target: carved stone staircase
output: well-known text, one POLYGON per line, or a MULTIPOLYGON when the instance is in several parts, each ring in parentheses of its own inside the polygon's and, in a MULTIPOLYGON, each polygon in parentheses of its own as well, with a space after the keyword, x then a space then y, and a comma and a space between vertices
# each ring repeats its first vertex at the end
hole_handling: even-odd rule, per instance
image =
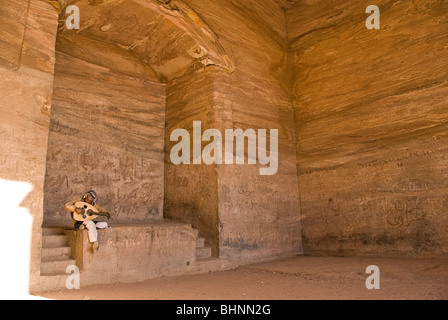
POLYGON ((196 257, 199 271, 209 271, 207 272, 215 271, 219 268, 221 261, 220 259, 212 256, 212 252, 210 247, 205 244, 205 238, 200 236, 198 229, 193 228, 196 239, 196 257))
POLYGON ((67 278, 68 274, 66 274, 67 267, 71 265, 76 265, 76 261, 71 256, 71 248, 67 244, 67 239, 64 233, 65 228, 59 227, 42 227, 42 239, 41 262, 40 272, 39 291, 43 291, 55 288, 65 287, 65 282, 67 278))
POLYGON ((67 244, 67 237, 64 233, 64 228, 42 228, 42 247, 40 269, 41 276, 48 277, 67 276, 66 271, 68 266, 72 265, 76 265, 76 261, 71 256, 71 248, 67 244))
POLYGON ((196 239, 196 255, 197 261, 199 261, 207 259, 212 257, 211 247, 205 245, 205 238, 199 236, 199 231, 198 229, 194 229, 193 228, 196 239))
POLYGON ((60 275, 65 275, 67 266, 76 264, 75 260, 71 258, 71 248, 67 244, 67 239, 63 228, 42 228, 42 240, 41 263, 41 275, 45 276, 60 275))
MULTIPOLYGON (((67 237, 65 233, 66 228, 60 227, 42 227, 42 243, 41 260, 40 277, 37 291, 40 292, 50 290, 54 290, 54 288, 65 288, 67 279, 69 275, 66 273, 68 265, 76 265, 76 261, 71 257, 72 249, 67 243, 67 237)), ((211 248, 205 244, 205 238, 200 236, 198 230, 193 228, 194 234, 196 238, 196 257, 197 267, 190 271, 194 273, 201 272, 213 272, 221 269, 223 261, 217 257, 213 257, 211 248)))

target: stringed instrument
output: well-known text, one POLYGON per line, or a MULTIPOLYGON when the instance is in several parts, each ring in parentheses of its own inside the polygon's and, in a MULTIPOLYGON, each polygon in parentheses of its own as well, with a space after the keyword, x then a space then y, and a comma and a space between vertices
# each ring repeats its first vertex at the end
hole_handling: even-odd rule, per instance
POLYGON ((86 221, 93 220, 99 217, 100 216, 104 216, 108 217, 108 214, 99 213, 97 209, 93 206, 92 205, 85 202, 75 202, 75 207, 82 213, 78 213, 76 209, 73 214, 73 219, 77 221, 86 221))

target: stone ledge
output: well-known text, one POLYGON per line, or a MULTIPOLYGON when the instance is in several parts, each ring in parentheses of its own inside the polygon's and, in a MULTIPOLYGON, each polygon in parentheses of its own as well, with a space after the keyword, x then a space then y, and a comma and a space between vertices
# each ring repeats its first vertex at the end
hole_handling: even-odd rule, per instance
MULTIPOLYGON (((92 253, 87 230, 75 231, 67 225, 57 227, 64 228, 68 243, 71 248, 71 255, 80 270, 80 285, 105 284, 120 282, 134 283, 157 277, 190 273, 199 271, 200 269, 196 260, 196 239, 192 225, 163 221, 165 222, 136 223, 113 225, 106 229, 98 229, 98 235, 99 251, 92 253)), ((48 283, 52 278, 46 277, 41 277, 31 291, 51 290, 60 289, 64 283, 59 279, 52 284, 48 283)), ((45 226, 55 226, 50 223, 45 226)))

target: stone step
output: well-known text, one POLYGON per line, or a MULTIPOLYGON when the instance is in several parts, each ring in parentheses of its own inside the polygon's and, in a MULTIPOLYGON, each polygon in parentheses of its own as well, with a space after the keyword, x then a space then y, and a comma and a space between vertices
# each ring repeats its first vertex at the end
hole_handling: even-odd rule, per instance
POLYGON ((42 234, 45 235, 62 235, 65 229, 61 227, 43 227, 42 230, 42 234))
POLYGON ((197 237, 199 238, 196 238, 196 247, 203 247, 205 244, 205 238, 201 237, 197 237))
POLYGON ((196 258, 199 259, 211 257, 211 248, 206 246, 202 247, 197 247, 196 250, 196 258))
POLYGON ((40 271, 41 275, 59 275, 66 274, 66 270, 68 266, 72 265, 76 265, 76 261, 74 259, 68 258, 60 258, 62 259, 47 261, 41 261, 41 269, 40 271))
POLYGON ((220 270, 222 267, 222 262, 219 258, 213 257, 208 257, 206 258, 201 258, 197 259, 197 267, 199 272, 210 272, 220 270))
POLYGON ((66 282, 70 274, 49 274, 47 275, 41 275, 38 280, 38 283, 33 291, 38 292, 51 291, 59 289, 66 289, 66 282))
POLYGON ((62 246, 60 247, 43 247, 41 253, 41 257, 42 261, 47 261, 65 259, 69 259, 71 256, 71 248, 68 246, 62 246))
POLYGON ((55 234, 57 235, 50 234, 52 235, 43 235, 42 240, 42 246, 43 248, 56 247, 61 247, 66 246, 67 240, 66 235, 62 234, 62 235, 55 234))

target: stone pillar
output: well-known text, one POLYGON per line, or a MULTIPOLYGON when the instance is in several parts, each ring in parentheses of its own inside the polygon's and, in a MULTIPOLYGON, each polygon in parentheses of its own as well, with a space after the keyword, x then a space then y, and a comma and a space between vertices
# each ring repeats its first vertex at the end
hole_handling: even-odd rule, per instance
MULTIPOLYGON (((218 255, 218 222, 217 165, 194 164, 192 147, 190 150, 190 164, 182 164, 176 165, 171 162, 170 155, 171 150, 178 142, 169 140, 173 130, 184 129, 188 131, 190 136, 190 145, 193 145, 193 121, 201 121, 201 133, 208 129, 217 128, 216 110, 213 98, 214 86, 213 71, 203 73, 192 73, 174 81, 167 87, 166 136, 165 194, 164 217, 186 223, 191 223, 193 227, 199 229, 200 233, 211 247, 213 255, 218 255)), ((201 142, 201 153, 203 148, 209 142, 201 142)))
POLYGON ((46 161, 47 143, 53 83, 55 38, 57 33, 58 15, 57 10, 47 1, 35 0, 23 1, 4 1, 1 7, 0 34, 0 108, 1 112, 0 123, 1 138, 0 143, 0 197, 3 207, 1 214, 3 230, 0 234, 0 243, 2 255, 2 263, 0 269, 1 294, 8 298, 26 294, 40 271, 41 226, 43 214, 43 191, 46 161))
MULTIPOLYGON (((260 91, 256 85, 258 80, 246 74, 230 74, 219 71, 210 71, 200 74, 191 74, 171 84, 167 90, 167 122, 166 153, 167 161, 165 177, 165 217, 194 225, 207 240, 213 251, 214 255, 224 259, 248 263, 301 252, 301 232, 296 165, 293 136, 289 133, 293 126, 292 112, 288 94, 280 88, 275 80, 261 84, 264 88, 260 91), (234 164, 227 163, 225 146, 226 142, 225 134, 227 130, 240 130, 254 129, 258 136, 259 128, 269 131, 276 128, 279 132, 278 169, 275 174, 267 176, 259 175, 263 164, 248 164, 248 140, 245 138, 245 149, 244 164, 236 164, 236 153, 234 149, 234 164), (215 129, 221 134, 222 150, 222 164, 200 164, 193 164, 193 121, 201 121, 201 134, 208 129, 215 129), (190 137, 190 164, 175 165, 170 160, 170 152, 177 143, 170 141, 170 136, 174 129, 187 129, 190 137)), ((201 152, 210 142, 206 141, 201 143, 201 152)))
POLYGON ((262 79, 247 72, 236 72, 232 75, 220 74, 214 81, 215 91, 214 96, 217 112, 217 119, 220 119, 218 129, 223 133, 227 130, 254 130, 257 138, 257 155, 256 164, 248 164, 249 153, 248 139, 245 138, 244 164, 236 164, 237 154, 234 149, 234 164, 225 164, 218 167, 218 198, 220 245, 220 257, 227 260, 235 260, 241 263, 249 263, 302 253, 300 208, 293 131, 294 123, 292 109, 287 91, 280 86, 277 80, 267 77, 262 79), (269 167, 273 168, 273 164, 264 165, 260 163, 260 130, 266 130, 266 154, 278 159, 278 170, 272 170, 269 175, 263 175, 260 169, 269 167), (271 130, 278 130, 278 152, 274 152, 269 143, 271 130))

